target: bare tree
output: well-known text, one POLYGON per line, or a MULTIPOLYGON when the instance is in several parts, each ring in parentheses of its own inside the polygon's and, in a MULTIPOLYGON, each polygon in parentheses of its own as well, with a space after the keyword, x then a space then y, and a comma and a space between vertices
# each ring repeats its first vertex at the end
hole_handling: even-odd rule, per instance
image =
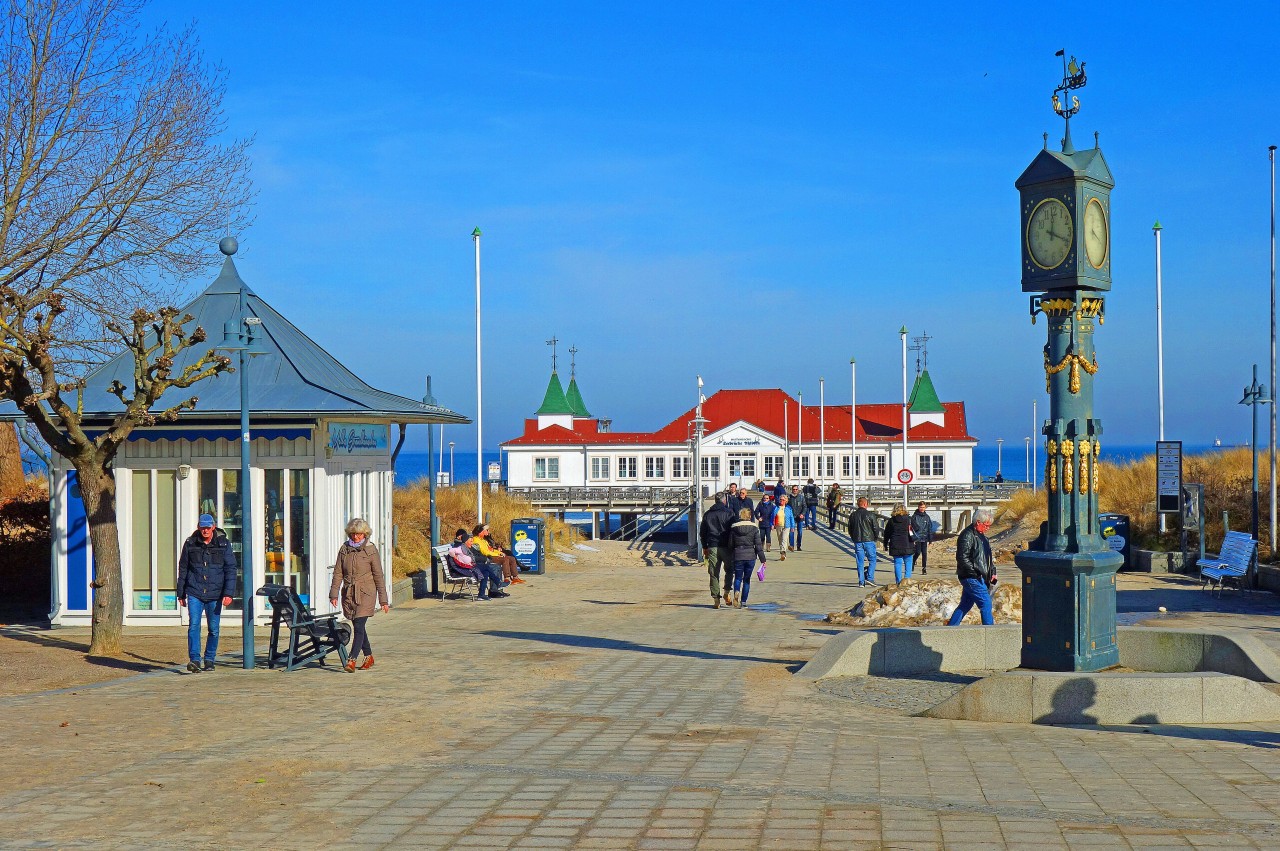
POLYGON ((66 457, 77 470, 95 554, 92 654, 117 655, 123 618, 123 595, 112 459, 133 428, 176 416, 197 403, 194 395, 154 411, 165 390, 186 387, 230 367, 226 357, 193 351, 206 337, 173 307, 153 308, 173 296, 160 282, 179 280, 208 266, 208 248, 229 227, 240 227, 251 197, 246 141, 222 142, 224 74, 203 60, 194 31, 139 33, 137 0, 11 0, 0 37, 0 205, 0 397, 14 401, 53 450, 66 457), (87 372, 123 344, 135 361, 133 384, 111 388, 123 406, 104 427, 85 429, 80 401, 87 372))

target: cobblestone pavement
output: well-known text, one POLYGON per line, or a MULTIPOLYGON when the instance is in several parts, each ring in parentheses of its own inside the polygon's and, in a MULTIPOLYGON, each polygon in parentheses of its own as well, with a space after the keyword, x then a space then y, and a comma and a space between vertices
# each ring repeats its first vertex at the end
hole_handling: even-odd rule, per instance
MULTIPOLYGON (((317 667, 294 673, 226 667, 210 674, 153 673, 86 688, 0 699, 7 738, 0 778, 0 846, 7 848, 690 848, 725 848, 1280 847, 1280 724, 1210 727, 1060 728, 910 718, 911 695, 881 695, 881 705, 829 695, 791 675, 835 630, 812 618, 856 601, 851 562, 823 537, 810 534, 804 551, 770 566, 766 582, 752 584, 754 610, 712 609, 704 570, 658 549, 620 568, 615 543, 602 543, 570 565, 556 560, 504 602, 417 601, 370 622, 377 667, 352 675, 317 667)), ((1280 624, 1259 594, 1248 611, 1214 617, 1274 635, 1280 624)), ((1145 578, 1138 585, 1140 612, 1179 591, 1145 578)))

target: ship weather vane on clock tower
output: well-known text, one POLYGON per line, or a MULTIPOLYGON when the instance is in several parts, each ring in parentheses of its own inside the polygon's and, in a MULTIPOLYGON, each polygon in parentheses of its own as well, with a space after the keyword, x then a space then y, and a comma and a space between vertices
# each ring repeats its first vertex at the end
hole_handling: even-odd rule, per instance
POLYGON ((1085 86, 1087 82, 1084 62, 1078 62, 1074 54, 1068 62, 1064 50, 1058 50, 1055 55, 1063 59, 1063 80, 1055 89, 1052 96, 1053 111, 1065 120, 1065 131, 1062 146, 1064 152, 1072 153, 1070 130, 1070 120, 1080 109, 1079 96, 1071 95, 1068 103, 1067 93, 1085 86))

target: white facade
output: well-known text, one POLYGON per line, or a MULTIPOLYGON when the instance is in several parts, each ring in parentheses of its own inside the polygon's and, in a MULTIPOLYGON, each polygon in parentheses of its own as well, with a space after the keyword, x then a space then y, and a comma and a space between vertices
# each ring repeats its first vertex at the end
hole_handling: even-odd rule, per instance
MULTIPOLYGON (((114 464, 126 624, 186 624, 186 608, 177 605, 175 592, 177 561, 183 542, 194 532, 200 513, 213 514, 240 557, 245 540, 251 549, 251 574, 242 585, 251 594, 265 582, 290 583, 318 614, 331 612, 328 593, 337 552, 345 538, 344 526, 352 517, 363 517, 371 525, 390 588, 392 560, 392 495, 394 480, 387 440, 373 447, 331 448, 326 420, 297 425, 254 425, 253 432, 269 435, 252 440, 250 517, 242 518, 239 512, 240 441, 238 427, 200 427, 190 430, 191 440, 174 426, 152 431, 167 436, 149 440, 144 429, 123 446, 114 464)), ((83 505, 72 486, 74 470, 59 458, 54 467, 53 625, 90 625, 92 546, 85 527, 83 505)), ((261 597, 254 599, 254 612, 260 623, 270 619, 270 611, 261 597)), ((228 612, 241 612, 239 597, 228 612)), ((388 429, 384 423, 367 423, 372 428, 388 429)))
MULTIPOLYGON (((880 442, 851 445, 788 442, 741 419, 734 424, 704 436, 700 449, 703 487, 710 493, 732 484, 749 485, 761 477, 771 484, 781 477, 791 484, 812 478, 820 484, 896 485, 895 473, 904 468, 912 470, 914 485, 967 485, 973 482, 972 451, 976 441, 909 441, 904 465, 901 443, 880 442)), ((612 443, 602 434, 595 442, 572 445, 559 444, 506 446, 508 485, 512 487, 664 487, 687 486, 692 483, 691 443, 670 444, 612 443)))

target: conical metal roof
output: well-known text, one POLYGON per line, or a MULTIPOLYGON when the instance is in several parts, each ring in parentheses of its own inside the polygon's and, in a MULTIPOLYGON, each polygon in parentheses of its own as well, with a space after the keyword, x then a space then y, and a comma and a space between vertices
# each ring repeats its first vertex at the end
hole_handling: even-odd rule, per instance
POLYGON ((580 418, 588 418, 591 416, 587 410, 582 396, 576 381, 576 377, 572 377, 569 386, 565 393, 566 401, 574 416, 580 418))
POLYGON ((909 410, 914 413, 945 413, 945 409, 940 401, 928 372, 924 370, 917 378, 909 398, 909 410))
MULTIPOLYGON (((256 334, 256 347, 265 353, 249 358, 249 407, 253 418, 288 419, 323 417, 387 419, 406 423, 469 423, 469 418, 438 405, 430 405, 369 386, 268 304, 243 282, 232 259, 228 254, 215 281, 180 312, 191 314, 195 319, 186 328, 202 327, 208 336, 208 343, 183 352, 176 360, 174 371, 179 372, 222 342, 224 323, 238 324, 240 295, 245 293, 246 315, 261 319, 256 334)), ((158 411, 191 395, 198 395, 195 410, 181 414, 180 419, 219 419, 240 416, 239 374, 222 373, 185 390, 171 388, 155 405, 158 411)), ((107 390, 114 380, 132 388, 134 364, 132 353, 125 351, 108 361, 87 376, 82 409, 88 421, 113 417, 123 409, 120 401, 107 390)))
POLYGON ((537 415, 552 415, 565 414, 572 415, 574 412, 567 399, 564 390, 557 373, 553 370, 542 404, 536 412, 537 415))

